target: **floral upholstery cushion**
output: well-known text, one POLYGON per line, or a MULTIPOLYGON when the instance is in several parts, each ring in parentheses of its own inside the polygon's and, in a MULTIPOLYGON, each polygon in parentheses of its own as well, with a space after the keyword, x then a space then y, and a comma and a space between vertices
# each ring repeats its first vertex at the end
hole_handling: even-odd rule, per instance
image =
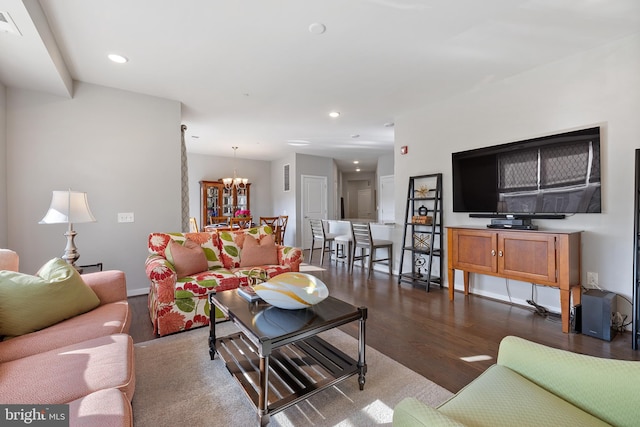
POLYGON ((231 271, 224 269, 217 269, 203 272, 179 279, 175 286, 175 298, 192 298, 195 296, 208 295, 214 288, 216 292, 237 288, 239 284, 239 278, 231 271))

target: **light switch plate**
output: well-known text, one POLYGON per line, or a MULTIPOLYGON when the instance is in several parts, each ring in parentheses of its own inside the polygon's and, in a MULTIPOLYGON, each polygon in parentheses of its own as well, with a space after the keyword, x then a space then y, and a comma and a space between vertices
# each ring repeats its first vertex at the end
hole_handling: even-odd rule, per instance
POLYGON ((118 213, 118 222, 121 223, 133 223, 134 221, 134 214, 133 212, 130 212, 126 213, 118 213))

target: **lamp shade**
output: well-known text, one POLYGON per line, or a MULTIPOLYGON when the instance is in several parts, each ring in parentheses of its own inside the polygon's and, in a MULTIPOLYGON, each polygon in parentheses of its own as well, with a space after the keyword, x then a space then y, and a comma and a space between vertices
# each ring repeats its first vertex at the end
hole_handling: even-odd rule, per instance
POLYGON ((66 223, 75 223, 96 222, 95 218, 92 214, 89 207, 87 199, 87 193, 69 190, 67 191, 53 191, 53 193, 50 207, 43 219, 38 223, 43 224, 66 223))

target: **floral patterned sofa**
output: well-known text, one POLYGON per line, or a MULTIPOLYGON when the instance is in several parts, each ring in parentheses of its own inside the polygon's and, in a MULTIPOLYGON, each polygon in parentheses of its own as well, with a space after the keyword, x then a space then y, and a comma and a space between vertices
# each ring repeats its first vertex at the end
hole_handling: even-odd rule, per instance
MULTIPOLYGON (((151 283, 148 298, 149 310, 155 333, 161 336, 209 324, 210 306, 207 295, 214 290, 218 292, 234 289, 247 283, 248 275, 269 278, 285 272, 297 272, 302 261, 302 249, 277 245, 273 251, 277 253, 277 263, 246 265, 249 256, 243 258, 243 246, 249 235, 259 245, 273 240, 273 230, 268 225, 234 231, 222 231, 187 233, 151 233, 148 238, 149 255, 146 261, 145 270, 151 283), (173 255, 179 248, 176 243, 183 247, 199 245, 206 258, 206 269, 179 278, 177 258, 173 255)), ((276 261, 274 253, 272 261, 276 261)))

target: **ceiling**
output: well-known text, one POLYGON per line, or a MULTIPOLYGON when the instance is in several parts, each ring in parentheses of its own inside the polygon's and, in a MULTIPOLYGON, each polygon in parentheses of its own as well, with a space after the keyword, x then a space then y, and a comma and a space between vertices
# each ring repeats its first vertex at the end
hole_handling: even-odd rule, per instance
POLYGON ((354 171, 353 160, 359 160, 363 171, 375 170, 378 156, 393 153, 394 121, 404 113, 503 80, 520 73, 640 32, 640 0, 175 0, 0 0, 0 11, 7 12, 21 34, 0 32, 0 81, 7 86, 37 90, 72 98, 72 80, 85 82, 181 101, 188 152, 233 157, 233 146, 237 146, 237 158, 273 160, 294 152, 335 158, 341 171, 354 171), (106 58, 107 53, 118 53, 130 59, 126 64, 114 64, 106 58), (307 141, 306 146, 291 146, 288 141, 307 141), (329 111, 340 111, 339 118, 328 117, 329 111))

